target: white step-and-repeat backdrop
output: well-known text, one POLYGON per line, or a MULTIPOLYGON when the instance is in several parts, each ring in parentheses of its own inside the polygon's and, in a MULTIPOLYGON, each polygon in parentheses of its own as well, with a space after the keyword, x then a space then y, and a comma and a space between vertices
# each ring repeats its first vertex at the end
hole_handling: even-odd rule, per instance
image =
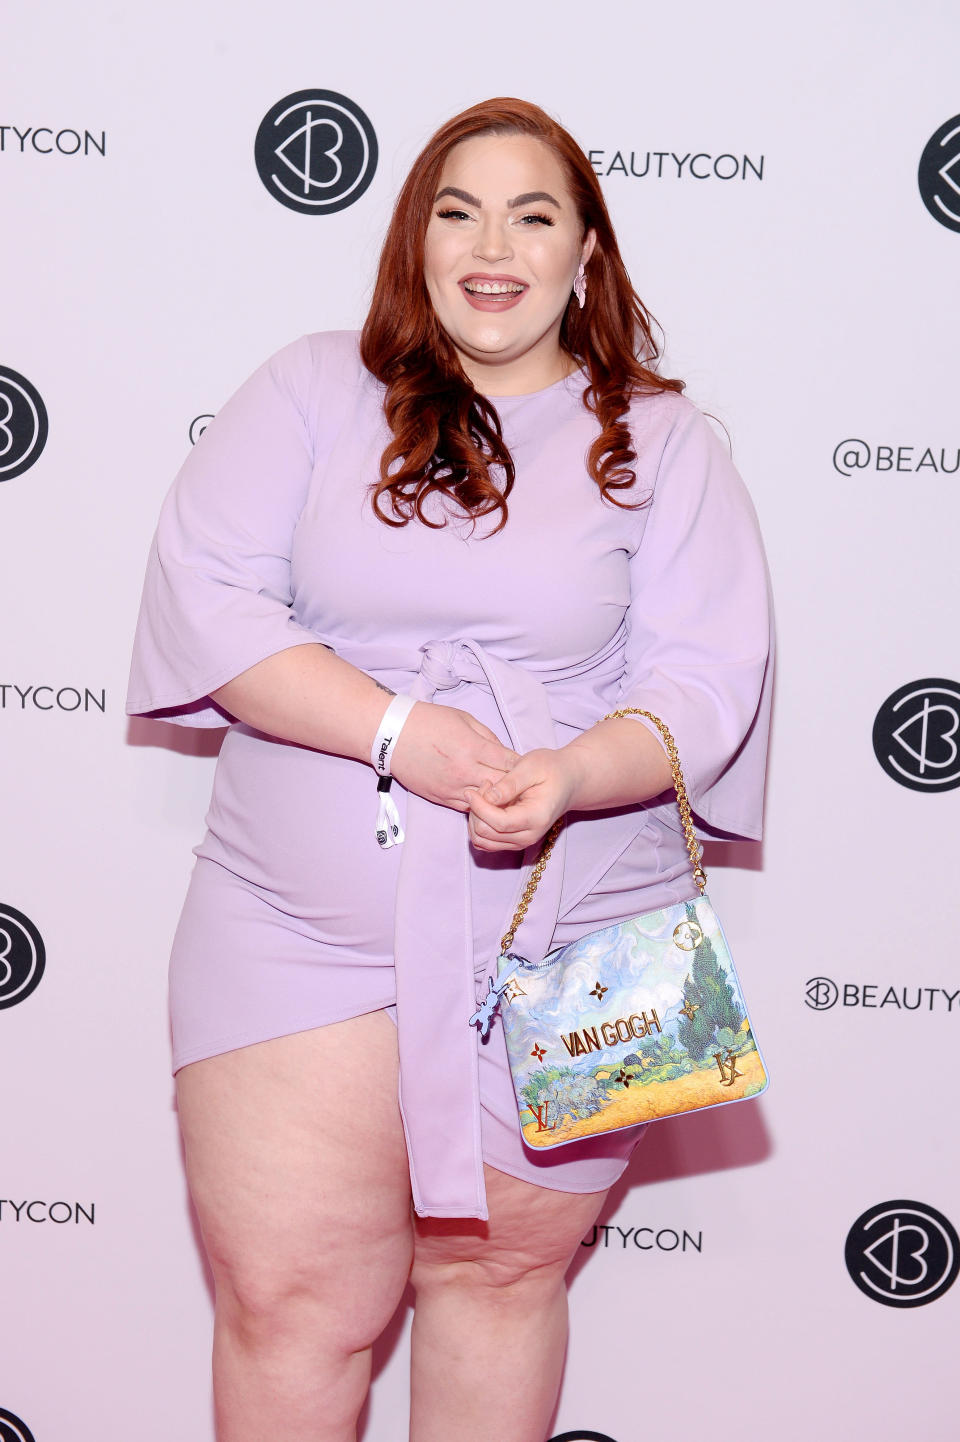
MULTIPOLYGON (((957 330, 960 296, 960 18, 953 4, 814 0, 791 10, 751 3, 445 6, 414 0, 401 7, 169 0, 161 6, 49 2, 5 7, 0 26, 0 513, 2 800, 0 896, 0 1272, 2 1276, 1 1442, 211 1442, 209 1287, 184 1184, 168 1059, 166 956, 206 807, 215 748, 209 735, 123 719, 126 670, 146 551, 162 495, 206 420, 267 354, 307 331, 360 325, 391 202, 412 158, 436 125, 471 102, 502 93, 530 98, 557 114, 592 155, 637 288, 667 331, 666 370, 725 425, 764 528, 777 597, 780 662, 764 844, 712 848, 712 891, 732 940, 773 1082, 760 1102, 654 1126, 574 1267, 570 1356, 553 1442, 637 1442, 644 1434, 741 1442, 954 1437, 960 1207, 953 1098, 960 1009, 956 848, 960 796, 957 568, 960 479, 957 330), (375 133, 360 174, 359 146, 333 193, 319 143, 305 169, 304 99, 316 124, 332 100, 375 133), (268 146, 254 147, 263 121, 285 113, 268 146)), ((406 1401, 406 1310, 379 1348, 365 1442, 397 1442, 406 1401)), ((499 1385, 523 1386, 522 1356, 499 1385)))

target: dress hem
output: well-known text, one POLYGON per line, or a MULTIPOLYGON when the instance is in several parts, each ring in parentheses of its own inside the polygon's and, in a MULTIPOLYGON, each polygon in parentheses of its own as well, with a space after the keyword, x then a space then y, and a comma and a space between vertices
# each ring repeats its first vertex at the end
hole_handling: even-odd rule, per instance
POLYGON ((581 1195, 588 1195, 607 1191, 621 1178, 633 1155, 632 1151, 610 1180, 598 1186, 580 1187, 550 1179, 551 1182, 535 1180, 501 1161, 491 1159, 485 1152, 483 1156, 484 1163, 495 1170, 548 1191, 559 1191, 581 1195))
POLYGON ((333 1016, 327 1016, 322 1020, 299 1021, 267 1035, 244 1032, 221 1038, 197 1048, 189 1050, 183 1055, 174 1050, 172 1058, 172 1074, 174 1075, 186 1065, 234 1050, 333 1024, 386 1009, 395 1004, 395 998, 391 997, 371 1005, 364 1004, 360 1010, 351 1009, 333 1016))

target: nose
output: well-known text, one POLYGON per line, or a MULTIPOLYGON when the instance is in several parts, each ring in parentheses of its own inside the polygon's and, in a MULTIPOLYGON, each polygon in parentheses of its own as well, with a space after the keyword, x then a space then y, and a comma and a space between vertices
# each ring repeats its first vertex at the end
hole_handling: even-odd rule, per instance
POLYGON ((488 213, 483 217, 477 231, 473 253, 476 258, 491 263, 510 259, 513 253, 511 239, 506 223, 488 213))

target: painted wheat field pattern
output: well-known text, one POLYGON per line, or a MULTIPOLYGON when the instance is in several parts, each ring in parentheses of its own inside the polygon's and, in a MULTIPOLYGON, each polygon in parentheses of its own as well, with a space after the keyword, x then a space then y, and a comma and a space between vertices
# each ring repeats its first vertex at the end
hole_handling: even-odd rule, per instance
POLYGON ((718 919, 704 896, 582 938, 536 966, 522 966, 506 991, 501 1007, 525 1142, 534 1148, 552 1147, 590 1135, 758 1095, 767 1086, 767 1076, 748 1019, 742 993, 718 919))

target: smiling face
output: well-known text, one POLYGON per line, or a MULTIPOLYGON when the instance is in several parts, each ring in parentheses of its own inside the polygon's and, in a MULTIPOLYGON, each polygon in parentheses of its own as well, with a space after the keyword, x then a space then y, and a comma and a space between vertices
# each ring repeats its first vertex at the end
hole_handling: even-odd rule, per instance
POLYGON ((544 142, 524 135, 481 135, 454 145, 444 164, 425 237, 424 277, 438 319, 457 350, 463 369, 480 392, 496 396, 534 391, 552 384, 574 367, 559 345, 560 328, 580 262, 587 263, 595 245, 594 231, 584 232, 559 160, 544 142))

